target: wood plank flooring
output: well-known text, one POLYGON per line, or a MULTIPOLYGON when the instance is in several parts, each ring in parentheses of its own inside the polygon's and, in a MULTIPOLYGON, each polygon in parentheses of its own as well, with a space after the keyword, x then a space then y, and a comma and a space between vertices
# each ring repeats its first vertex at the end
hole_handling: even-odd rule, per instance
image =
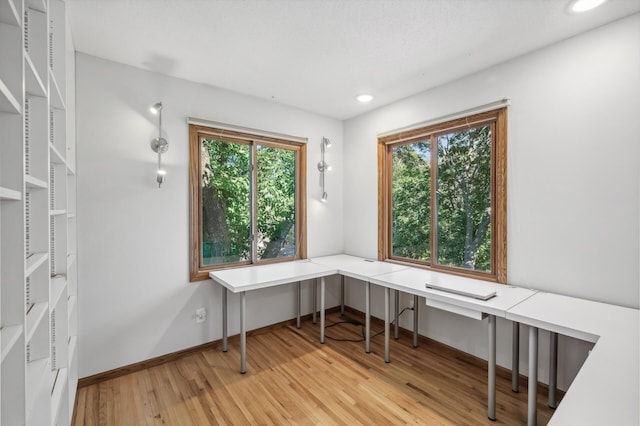
MULTIPOLYGON (((371 354, 364 354, 364 342, 349 342, 326 339, 324 346, 318 342, 319 326, 305 320, 300 331, 292 324, 249 336, 247 340, 247 374, 239 374, 239 336, 229 338, 229 352, 223 353, 219 344, 176 360, 78 389, 73 425, 165 425, 322 424, 374 425, 391 424, 457 425, 510 425, 527 424, 526 382, 522 380, 520 394, 512 393, 509 372, 500 368, 497 380, 497 421, 487 420, 487 377, 486 362, 428 339, 421 339, 419 348, 413 349, 411 337, 401 335, 399 341, 391 341, 391 364, 383 362, 384 338, 381 334, 372 339, 371 354)), ((339 324, 326 330, 326 336, 344 339, 362 338, 362 327, 352 324, 339 324)), ((538 396, 538 424, 546 424, 553 412, 547 407, 546 394, 541 391, 538 396)), ((339 313, 327 315, 327 324, 340 321, 339 313)), ((377 322, 371 327, 374 332, 382 328, 377 322)))

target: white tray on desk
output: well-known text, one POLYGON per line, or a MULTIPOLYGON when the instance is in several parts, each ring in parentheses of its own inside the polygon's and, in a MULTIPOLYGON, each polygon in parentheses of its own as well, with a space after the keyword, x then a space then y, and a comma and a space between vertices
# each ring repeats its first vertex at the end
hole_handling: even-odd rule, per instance
POLYGON ((484 301, 489 300, 497 294, 493 286, 476 283, 472 286, 456 282, 450 282, 446 284, 430 283, 428 282, 425 284, 426 288, 443 291, 484 301))

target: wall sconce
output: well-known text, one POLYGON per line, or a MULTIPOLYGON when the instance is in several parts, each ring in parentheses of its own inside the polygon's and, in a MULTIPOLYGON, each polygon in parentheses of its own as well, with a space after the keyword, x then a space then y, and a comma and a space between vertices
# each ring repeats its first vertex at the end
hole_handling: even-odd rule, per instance
POLYGON ((325 149, 331 147, 331 142, 327 137, 322 137, 321 148, 321 160, 318 164, 318 169, 321 175, 321 182, 322 196, 321 201, 325 203, 328 197, 327 193, 325 189, 325 172, 331 170, 331 166, 325 161, 325 149))
POLYGON ((162 167, 162 160, 161 158, 162 154, 166 153, 169 147, 168 141, 162 137, 162 110, 163 106, 161 102, 159 102, 150 107, 150 111, 154 114, 156 114, 159 116, 158 133, 158 137, 153 139, 150 143, 152 150, 158 154, 158 159, 157 178, 158 187, 160 188, 165 179, 166 171, 162 167))

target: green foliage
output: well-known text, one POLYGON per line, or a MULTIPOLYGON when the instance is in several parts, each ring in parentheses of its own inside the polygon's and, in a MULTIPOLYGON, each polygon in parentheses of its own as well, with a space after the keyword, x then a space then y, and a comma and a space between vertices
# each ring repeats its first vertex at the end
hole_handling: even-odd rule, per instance
POLYGON ((293 255, 295 251, 295 192, 295 151, 263 146, 257 146, 257 207, 258 213, 257 220, 259 236, 258 245, 258 258, 269 258, 284 255, 293 255))
MULTIPOLYGON (((491 231, 490 227, 491 211, 491 126, 483 126, 474 129, 442 135, 436 138, 436 180, 437 254, 436 263, 446 265, 486 271, 491 270, 491 231)), ((430 244, 432 233, 430 204, 431 190, 430 178, 431 168, 430 142, 429 140, 392 148, 392 227, 393 255, 420 260, 431 261, 430 244)))
MULTIPOLYGON (((210 219, 211 227, 203 226, 203 248, 221 245, 226 247, 221 258, 213 262, 217 263, 250 259, 251 247, 251 145, 217 140, 203 140, 202 151, 202 175, 203 194, 208 191, 212 192, 212 196, 208 198, 203 197, 203 218, 210 219)), ((296 167, 294 151, 264 146, 256 146, 257 187, 256 192, 257 208, 257 236, 258 258, 266 258, 292 254, 295 250, 295 173, 296 167)), ((203 253, 203 257, 216 256, 213 249, 211 253, 203 253)))
POLYGON ((484 126, 437 137, 438 166, 437 170, 438 242, 438 263, 448 265, 486 271, 490 271, 491 267, 490 251, 491 187, 491 126, 484 126))
POLYGON ((428 141, 394 147, 392 154, 392 255, 413 259, 430 261, 430 216, 431 212, 430 203, 430 143, 428 141))
POLYGON ((219 242, 228 244, 230 248, 226 252, 237 254, 239 258, 234 260, 244 260, 250 258, 250 249, 251 245, 250 236, 251 232, 250 217, 250 181, 251 177, 250 160, 250 146, 242 144, 213 140, 203 140, 202 151, 202 168, 203 172, 202 183, 203 187, 212 189, 219 202, 207 204, 203 202, 203 214, 218 217, 221 222, 226 223, 226 229, 222 230, 219 227, 212 231, 203 226, 203 241, 210 242, 219 242), (211 235, 214 231, 218 235, 211 235))

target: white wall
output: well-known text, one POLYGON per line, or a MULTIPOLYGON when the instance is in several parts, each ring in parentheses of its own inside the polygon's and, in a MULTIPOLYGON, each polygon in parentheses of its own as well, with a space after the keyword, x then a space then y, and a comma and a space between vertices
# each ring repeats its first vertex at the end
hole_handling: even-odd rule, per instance
MULTIPOLYGON (((510 284, 637 308, 639 304, 639 254, 640 74, 640 14, 630 17, 429 91, 414 96, 345 122, 344 248, 350 254, 373 257, 377 254, 377 178, 376 134, 507 97, 513 101, 509 111, 508 172, 508 280, 510 284)), ((432 309, 427 313, 422 305, 420 332, 450 345, 486 358, 487 351, 486 324, 432 309)), ((582 363, 589 345, 569 339, 560 339, 559 384, 565 389, 582 363)), ((499 364, 510 366, 510 323, 499 321, 499 364)), ((350 285, 347 301, 350 305, 364 310, 361 286, 350 285)), ((541 337, 541 378, 547 378, 546 341, 544 333, 541 337)), ((375 291, 373 305, 376 316, 382 316, 382 291, 375 291)), ((525 371, 526 350, 522 349, 521 371, 525 371)), ((526 349, 526 333, 523 328, 521 340, 526 349)))
MULTIPOLYGON (((77 54, 77 131, 79 311, 79 376, 84 377, 221 338, 220 288, 209 281, 188 283, 188 130, 186 119, 190 116, 309 138, 308 155, 308 256, 317 256, 343 252, 342 201, 342 122, 239 94, 149 72, 82 54, 77 54), (163 102, 163 126, 170 144, 169 152, 163 157, 168 174, 161 190, 155 183, 156 157, 148 144, 157 133, 157 117, 148 113, 148 107, 159 100, 163 102), (335 167, 327 177, 328 203, 320 203, 319 175, 315 166, 319 160, 321 136, 329 137, 334 145, 327 152, 327 160, 335 167), (195 308, 206 306, 209 316, 205 323, 197 325, 192 317, 195 308)), ((272 290, 251 292, 248 296, 248 329, 293 318, 295 314, 295 292, 291 285, 272 290)), ((239 333, 238 297, 231 295, 229 301, 229 334, 239 333)), ((311 312, 309 285, 303 285, 303 313, 311 312)), ((327 305, 337 304, 337 285, 328 285, 327 305)))

